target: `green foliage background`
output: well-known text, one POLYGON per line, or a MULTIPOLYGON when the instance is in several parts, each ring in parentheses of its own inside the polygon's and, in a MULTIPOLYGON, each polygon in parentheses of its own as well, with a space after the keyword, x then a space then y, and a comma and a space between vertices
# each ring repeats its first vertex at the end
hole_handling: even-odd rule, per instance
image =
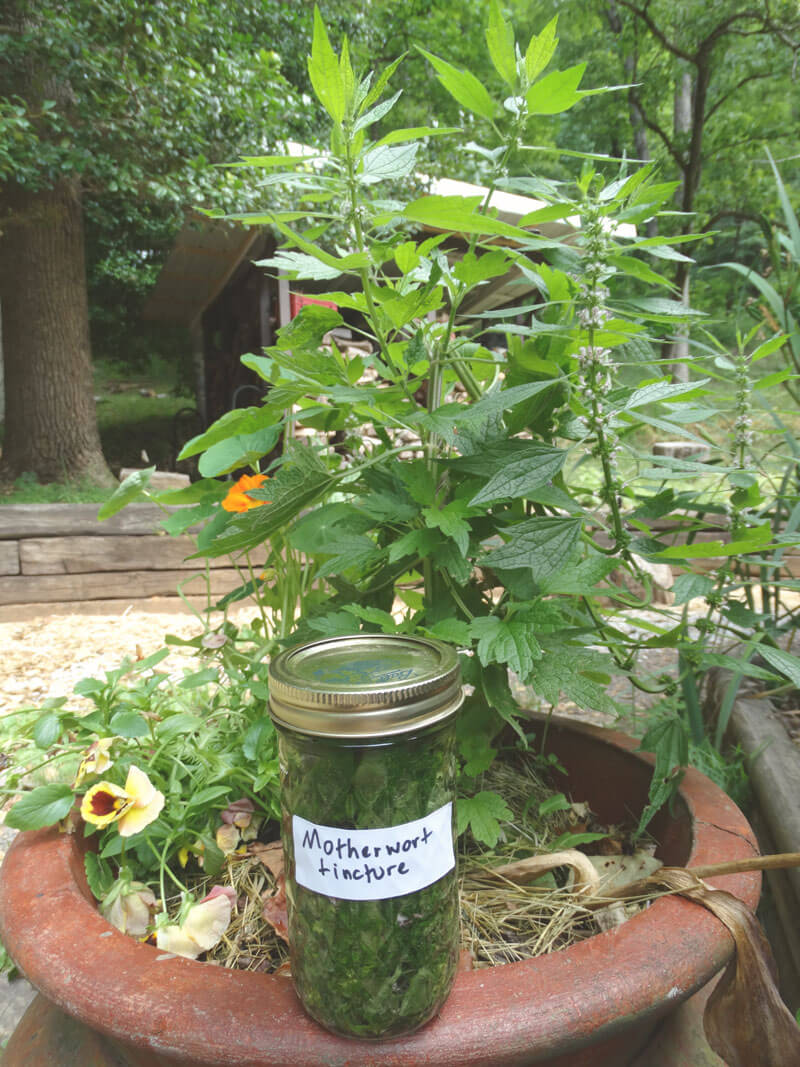
MULTIPOLYGON (((184 339, 148 328, 140 320, 140 309, 188 209, 216 204, 243 206, 242 174, 213 167, 238 151, 254 153, 282 138, 314 139, 317 131, 305 58, 311 47, 312 0, 133 2, 76 0, 68 5, 12 0, 9 11, 27 18, 30 31, 19 37, 0 31, 0 176, 31 184, 53 182, 61 173, 79 173, 84 187, 93 342, 98 356, 120 358, 136 369, 153 353, 176 358, 184 339), (19 70, 36 63, 47 75, 34 97, 21 91, 19 70), (58 86, 70 85, 69 97, 60 99, 58 86)), ((635 79, 650 152, 667 180, 678 176, 687 136, 673 134, 673 93, 682 72, 695 69, 676 51, 692 55, 711 37, 708 59, 711 82, 694 229, 710 222, 717 233, 698 251, 698 267, 729 258, 764 268, 762 219, 777 216, 776 190, 761 144, 768 143, 778 161, 795 152, 800 110, 796 65, 799 15, 792 0, 744 5, 733 0, 721 4, 584 0, 512 1, 503 6, 525 39, 557 14, 563 64, 587 61, 591 84, 622 84, 635 79), (773 19, 767 32, 754 32, 767 17, 773 19)), ((355 0, 322 0, 320 10, 334 38, 349 36, 356 69, 378 68, 409 52, 396 75, 398 122, 423 126, 432 114, 464 129, 459 144, 431 138, 418 160, 426 172, 481 180, 487 161, 468 149, 472 139, 487 140, 488 122, 461 109, 434 77, 415 47, 420 44, 496 87, 500 83, 483 47, 485 0, 355 0)), ((580 109, 540 119, 535 140, 540 146, 635 156, 628 91, 591 98, 580 109)), ((732 313, 743 290, 718 276, 699 275, 706 291, 697 294, 702 307, 732 313)), ((566 158, 554 151, 540 156, 536 170, 552 177, 566 177, 566 158)), ((797 166, 784 167, 784 181, 797 204, 797 166)))

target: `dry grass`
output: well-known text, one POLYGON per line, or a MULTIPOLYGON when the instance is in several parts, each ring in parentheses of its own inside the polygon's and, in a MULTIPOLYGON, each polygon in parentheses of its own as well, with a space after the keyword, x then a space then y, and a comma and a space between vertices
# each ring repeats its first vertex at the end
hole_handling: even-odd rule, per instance
MULTIPOLYGON (((567 884, 559 884, 551 873, 533 885, 521 886, 492 874, 490 870, 514 858, 551 851, 552 843, 573 827, 577 818, 582 827, 589 817, 583 804, 541 817, 538 806, 554 794, 535 759, 522 758, 514 762, 500 761, 485 775, 480 788, 498 791, 514 813, 514 821, 506 826, 512 832, 489 851, 463 835, 457 863, 461 905, 461 949, 477 968, 518 961, 555 951, 597 934, 608 925, 608 916, 586 906, 567 884)), ((280 890, 280 884, 257 856, 233 857, 229 863, 229 880, 239 895, 237 911, 222 941, 208 957, 216 963, 239 969, 286 973, 289 952, 286 943, 262 916, 264 901, 280 890)), ((631 914, 631 907, 616 905, 615 924, 631 914)))

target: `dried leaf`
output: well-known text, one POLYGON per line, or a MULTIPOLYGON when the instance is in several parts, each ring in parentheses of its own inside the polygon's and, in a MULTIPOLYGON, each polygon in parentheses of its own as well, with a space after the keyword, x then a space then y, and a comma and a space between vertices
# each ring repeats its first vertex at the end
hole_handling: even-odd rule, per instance
POLYGON ((255 841, 249 844, 248 853, 258 859, 270 872, 276 880, 283 876, 284 870, 284 856, 282 844, 280 840, 267 844, 255 841))
POLYGON ((734 938, 736 951, 709 999, 704 1013, 704 1026, 708 1043, 729 1067, 751 1067, 755 1064, 768 1064, 772 1067, 789 1067, 800 1062, 800 1029, 781 998, 776 985, 777 971, 769 945, 755 916, 739 899, 727 892, 710 888, 689 871, 678 868, 664 868, 651 879, 705 906, 723 922, 734 938))
POLYGON ((597 870, 600 880, 600 893, 604 895, 612 895, 650 875, 661 867, 662 863, 645 851, 638 851, 631 855, 601 855, 587 857, 597 870))
POLYGON ((278 936, 288 943, 288 922, 287 903, 285 889, 285 879, 282 875, 276 879, 276 887, 274 893, 262 895, 262 915, 265 922, 272 926, 278 936))
POLYGON ((493 869, 491 873, 521 884, 525 884, 556 868, 563 866, 569 866, 573 873, 572 887, 575 893, 587 892, 591 893, 597 890, 599 878, 594 866, 585 854, 575 849, 568 849, 562 851, 533 856, 493 869))

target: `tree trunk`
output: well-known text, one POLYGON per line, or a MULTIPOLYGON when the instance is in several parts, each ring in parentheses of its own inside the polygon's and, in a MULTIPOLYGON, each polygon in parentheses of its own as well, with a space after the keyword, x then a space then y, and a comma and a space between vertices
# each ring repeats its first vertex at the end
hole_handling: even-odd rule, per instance
POLYGON ((52 188, 36 191, 9 184, 0 190, 0 294, 6 396, 5 435, 0 466, 0 478, 12 480, 27 471, 35 474, 41 483, 82 479, 101 485, 117 484, 103 458, 96 421, 90 351, 82 207, 78 181, 64 178, 52 188))
MULTIPOLYGON (((638 46, 634 43, 632 49, 626 50, 623 41, 623 21, 616 4, 616 0, 609 0, 606 17, 611 30, 617 40, 617 47, 622 60, 626 83, 635 86, 638 80, 638 46)), ((651 160, 651 156, 644 116, 634 89, 628 89, 627 94, 629 116, 634 142, 634 150, 636 158, 646 162, 651 160)), ((646 222, 646 237, 655 237, 658 232, 658 219, 652 218, 646 222)))
MULTIPOLYGON (((676 89, 674 100, 674 131, 677 137, 687 138, 693 132, 692 89, 692 78, 690 72, 683 71, 676 89)), ((688 382, 689 336, 688 324, 681 324, 676 331, 676 336, 671 347, 671 359, 675 361, 671 367, 671 375, 676 382, 688 382)), ((690 172, 690 161, 687 157, 687 162, 683 172, 681 188, 678 193, 682 210, 690 211, 694 193, 690 172)), ((688 264, 680 262, 676 274, 676 285, 680 291, 681 302, 688 308, 690 296, 688 264)), ((688 146, 684 153, 688 158, 690 154, 688 146)))

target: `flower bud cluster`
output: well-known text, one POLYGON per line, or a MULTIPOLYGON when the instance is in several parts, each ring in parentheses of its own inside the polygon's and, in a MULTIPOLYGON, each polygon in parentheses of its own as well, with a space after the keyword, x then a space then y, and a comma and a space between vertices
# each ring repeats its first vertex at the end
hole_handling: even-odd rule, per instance
POLYGON ((612 414, 605 410, 605 399, 612 390, 614 364, 611 349, 596 344, 594 335, 611 317, 611 313, 605 305, 610 293, 604 282, 612 272, 607 261, 609 249, 602 214, 597 204, 589 202, 585 206, 582 223, 585 254, 582 264, 582 274, 578 281, 578 292, 576 317, 579 325, 588 335, 588 343, 579 346, 577 353, 579 387, 589 409, 587 423, 594 440, 591 453, 602 460, 606 476, 603 496, 612 496, 619 492, 620 487, 615 465, 618 448, 618 438, 611 426, 612 414))
POLYGON ((737 388, 736 397, 736 416, 733 429, 734 447, 741 452, 755 441, 752 429, 751 404, 751 386, 749 372, 749 358, 744 352, 740 352, 735 361, 735 379, 737 388))

